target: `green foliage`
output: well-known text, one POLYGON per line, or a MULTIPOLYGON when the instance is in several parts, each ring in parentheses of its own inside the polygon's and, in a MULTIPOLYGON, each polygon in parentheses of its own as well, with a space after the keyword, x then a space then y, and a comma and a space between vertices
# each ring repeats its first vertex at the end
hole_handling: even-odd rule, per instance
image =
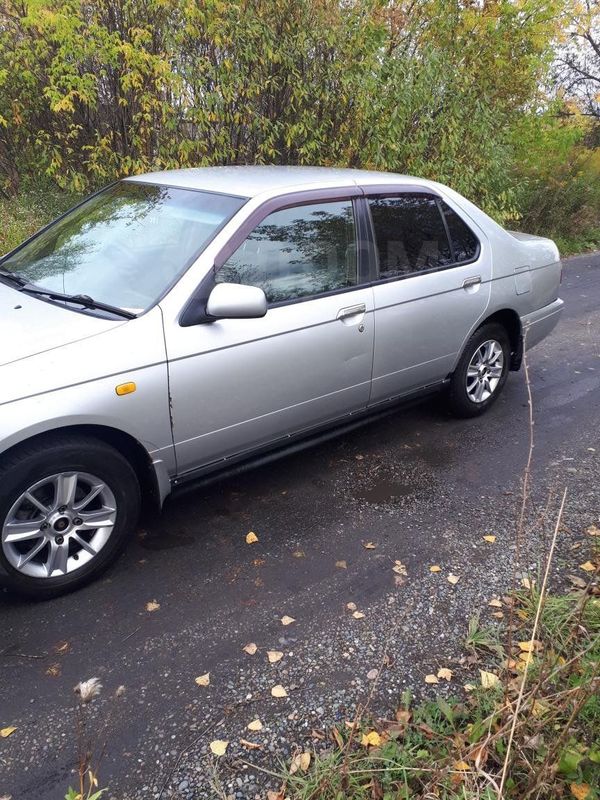
POLYGON ((503 222, 518 215, 513 169, 515 127, 525 112, 536 104, 564 0, 491 0, 481 3, 453 0, 356 0, 346 3, 329 0, 133 0, 0 0, 0 181, 14 193, 23 174, 44 174, 71 191, 82 192, 120 176, 153 169, 231 163, 278 163, 364 166, 419 174, 448 183, 477 202, 503 222))

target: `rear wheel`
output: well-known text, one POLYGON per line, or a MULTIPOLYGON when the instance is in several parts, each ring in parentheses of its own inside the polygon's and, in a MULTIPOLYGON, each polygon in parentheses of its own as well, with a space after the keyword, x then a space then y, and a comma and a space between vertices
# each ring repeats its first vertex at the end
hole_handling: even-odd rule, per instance
POLYGON ((484 413, 497 399, 507 379, 510 357, 510 344, 507 332, 500 324, 487 324, 478 329, 469 339, 456 369, 451 378, 449 393, 450 407, 455 414, 462 417, 471 417, 484 413))
POLYGON ((38 598, 46 598, 75 589, 102 573, 121 551, 136 524, 140 507, 140 488, 135 472, 129 463, 118 451, 101 441, 90 438, 67 438, 58 435, 20 449, 0 466, 0 566, 7 577, 8 585, 20 592, 38 598))

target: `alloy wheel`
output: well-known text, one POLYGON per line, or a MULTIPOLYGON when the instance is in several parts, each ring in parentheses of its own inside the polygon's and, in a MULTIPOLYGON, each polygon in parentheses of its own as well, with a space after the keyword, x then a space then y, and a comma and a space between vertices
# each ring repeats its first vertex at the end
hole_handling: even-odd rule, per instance
POLYGON ((483 403, 494 393, 502 377, 504 366, 504 355, 502 345, 497 341, 492 339, 486 341, 479 346, 473 355, 468 366, 466 376, 466 389, 469 399, 475 403, 483 403))
POLYGON ((60 577, 79 569, 93 559, 107 543, 114 529, 117 513, 117 505, 113 492, 99 477, 84 472, 63 472, 46 477, 31 486, 19 496, 10 509, 3 523, 1 538, 3 551, 10 564, 23 575, 38 578, 60 577))

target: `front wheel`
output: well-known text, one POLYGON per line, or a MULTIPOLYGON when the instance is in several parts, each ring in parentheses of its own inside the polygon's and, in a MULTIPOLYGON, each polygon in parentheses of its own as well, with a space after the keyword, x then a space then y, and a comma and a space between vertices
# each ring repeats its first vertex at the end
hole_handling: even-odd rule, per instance
POLYGON ((497 399, 507 379, 510 357, 510 343, 505 329, 499 324, 489 324, 481 327, 473 334, 467 343, 456 369, 451 378, 449 390, 449 401, 451 409, 458 417, 472 417, 484 413, 497 399))
POLYGON ((54 436, 22 448, 0 465, 0 573, 6 573, 8 585, 21 593, 40 599, 51 597, 77 588, 100 574, 118 555, 136 525, 140 506, 140 487, 135 473, 128 461, 116 450, 98 439, 54 436))

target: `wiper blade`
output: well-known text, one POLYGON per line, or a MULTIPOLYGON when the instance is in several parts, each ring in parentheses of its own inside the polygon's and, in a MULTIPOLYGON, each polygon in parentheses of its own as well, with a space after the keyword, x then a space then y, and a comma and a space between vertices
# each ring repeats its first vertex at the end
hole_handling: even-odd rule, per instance
POLYGON ((45 290, 26 283, 21 284, 21 291, 33 295, 46 297, 50 299, 76 303, 86 308, 102 310, 118 315, 127 319, 134 319, 137 315, 127 310, 98 301, 87 295, 79 294, 67 294, 49 290, 45 290))
POLYGON ((0 268, 0 279, 4 279, 14 284, 19 287, 26 285, 27 281, 16 273, 11 272, 0 268))

